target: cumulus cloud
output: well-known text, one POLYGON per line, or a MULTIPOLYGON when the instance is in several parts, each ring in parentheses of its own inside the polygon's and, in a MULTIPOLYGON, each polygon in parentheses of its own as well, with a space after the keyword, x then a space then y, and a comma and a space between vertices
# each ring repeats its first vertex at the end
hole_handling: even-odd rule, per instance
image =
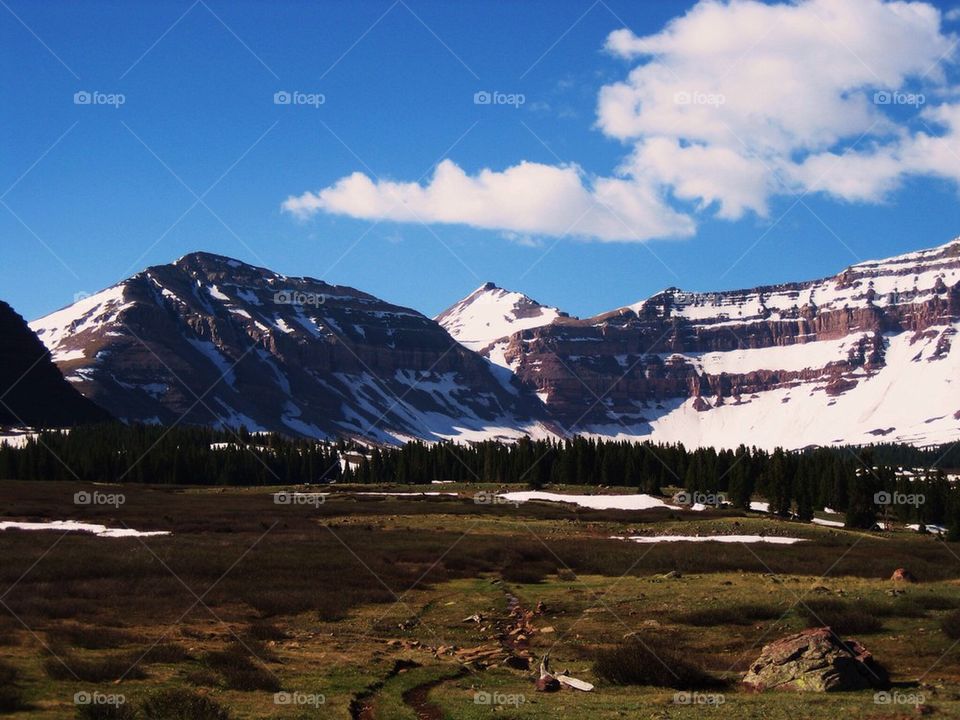
POLYGON ((325 188, 287 199, 284 210, 306 217, 319 212, 402 222, 457 223, 523 236, 575 236, 607 241, 634 241, 691 235, 700 216, 734 220, 750 213, 765 217, 774 196, 812 191, 850 202, 879 202, 911 175, 937 176, 960 183, 960 106, 949 101, 957 95, 946 76, 956 57, 956 37, 944 31, 941 11, 926 2, 875 0, 810 0, 770 4, 754 0, 703 0, 655 34, 640 37, 625 28, 611 32, 604 49, 634 66, 623 80, 601 88, 597 101, 596 128, 625 145, 625 158, 609 177, 589 175, 575 165, 555 166, 526 162, 501 170, 484 169, 471 175, 450 160, 440 164, 427 184, 383 181, 356 172, 325 188))
POLYGON ((694 222, 662 202, 655 188, 635 180, 601 178, 590 181, 577 166, 556 166, 524 162, 500 172, 486 169, 472 176, 450 160, 443 160, 437 167, 431 180, 425 185, 414 182, 377 181, 359 172, 343 178, 330 187, 289 198, 283 208, 303 218, 320 211, 365 219, 403 222, 454 223, 512 233, 519 237, 534 235, 589 237, 601 240, 635 240, 693 234, 694 222))

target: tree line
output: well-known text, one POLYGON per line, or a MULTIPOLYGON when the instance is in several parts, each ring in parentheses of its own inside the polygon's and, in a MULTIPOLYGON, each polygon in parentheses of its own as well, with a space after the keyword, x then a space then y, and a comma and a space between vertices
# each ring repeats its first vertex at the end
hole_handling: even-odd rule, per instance
POLYGON ((586 438, 532 440, 525 437, 514 443, 490 441, 465 444, 411 442, 398 447, 370 447, 351 441, 322 442, 281 436, 189 426, 169 427, 110 423, 77 427, 68 432, 46 432, 16 448, 0 444, 0 479, 61 480, 206 485, 266 485, 339 482, 412 484, 439 481, 523 484, 536 489, 550 484, 622 487, 656 495, 682 490, 691 495, 720 496, 733 507, 748 509, 752 498, 765 497, 771 513, 807 521, 823 507, 845 514, 848 526, 867 528, 882 520, 956 526, 960 537, 960 491, 941 468, 960 466, 959 448, 945 446, 925 448, 891 444, 770 451, 742 445, 735 450, 685 447, 681 444, 617 441, 586 438))

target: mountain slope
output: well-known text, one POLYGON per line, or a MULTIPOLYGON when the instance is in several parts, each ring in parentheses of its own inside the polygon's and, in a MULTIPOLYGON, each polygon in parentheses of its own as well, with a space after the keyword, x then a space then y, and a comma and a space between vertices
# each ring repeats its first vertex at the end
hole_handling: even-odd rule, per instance
POLYGON ((837 275, 822 280, 715 293, 691 293, 672 288, 636 304, 583 320, 557 318, 549 324, 517 332, 483 350, 491 359, 512 369, 525 385, 537 393, 566 431, 730 447, 743 443, 768 447, 886 440, 922 444, 960 439, 960 349, 954 341, 960 322, 960 240, 933 249, 855 265, 837 275))
POLYGON ((3 339, 0 349, 0 426, 20 426, 41 428, 66 427, 82 423, 109 420, 109 415, 94 403, 81 395, 67 382, 49 356, 47 349, 30 329, 25 320, 6 303, 0 300, 0 335, 3 339))
POLYGON ((68 378, 81 391, 124 420, 167 423, 183 422, 276 431, 314 437, 354 436, 389 442, 413 438, 513 437, 542 433, 543 408, 536 399, 494 374, 486 361, 457 344, 440 326, 415 311, 393 305, 356 290, 306 278, 288 277, 217 255, 195 252, 172 264, 152 267, 113 287, 31 323, 68 378))

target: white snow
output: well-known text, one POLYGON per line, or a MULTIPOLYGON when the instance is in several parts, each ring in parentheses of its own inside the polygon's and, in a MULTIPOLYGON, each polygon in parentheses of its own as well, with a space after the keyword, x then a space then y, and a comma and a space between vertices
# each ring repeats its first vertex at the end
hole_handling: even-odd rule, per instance
MULTIPOLYGON (((627 439, 646 437, 665 443, 681 442, 688 447, 736 448, 741 443, 767 449, 782 447, 796 450, 810 445, 867 444, 883 441, 922 445, 948 443, 960 440, 960 424, 953 417, 960 408, 960 334, 953 335, 950 351, 939 358, 935 353, 939 341, 948 326, 937 327, 915 341, 911 332, 886 334, 885 365, 874 374, 858 373, 856 386, 835 397, 825 393, 826 381, 813 381, 791 387, 781 387, 741 398, 739 403, 727 397, 723 405, 697 411, 693 397, 663 401, 660 408, 637 403, 636 414, 648 419, 648 423, 614 422, 584 428, 587 435, 627 439)), ((739 351, 733 354, 735 364, 751 353, 768 351, 739 351)), ((797 347, 817 349, 821 342, 797 347)), ((715 406, 715 397, 703 398, 715 406)), ((960 330, 960 323, 949 327, 960 330)), ((769 352, 784 352, 784 347, 769 352)))
MULTIPOLYGON (((121 311, 134 305, 125 301, 124 284, 120 283, 97 293, 81 299, 69 306, 31 322, 29 326, 52 353, 57 353, 57 349, 60 344, 89 330, 95 330, 105 324, 116 321, 121 311)), ((71 349, 65 348, 63 352, 69 353, 71 349)))
POLYGON ((394 496, 416 498, 414 497, 435 496, 451 496, 456 497, 460 494, 453 492, 421 491, 411 492, 398 492, 376 491, 342 491, 342 494, 380 496, 394 496))
POLYGON ((14 448, 20 448, 25 447, 28 442, 39 437, 39 432, 24 430, 19 432, 4 435, 0 435, 0 444, 4 444, 14 448))
POLYGON ((273 320, 276 327, 286 334, 293 334, 297 331, 288 325, 284 319, 278 316, 274 316, 273 320))
POLYGON ((801 538, 752 535, 724 535, 702 536, 666 535, 659 536, 630 536, 626 538, 619 536, 612 536, 611 539, 626 539, 631 541, 645 544, 667 542, 710 542, 733 543, 762 543, 788 545, 806 541, 801 538))
POLYGON ((723 372, 743 374, 759 370, 799 371, 809 368, 822 368, 831 362, 846 360, 850 348, 860 340, 863 334, 852 334, 838 340, 809 342, 791 345, 752 349, 740 349, 732 351, 685 355, 680 354, 664 355, 665 360, 671 357, 680 357, 690 361, 699 372, 718 374, 723 372))
MULTIPOLYGON (((931 524, 927 524, 926 527, 927 531, 933 533, 946 533, 948 529, 944 526, 931 524)), ((915 531, 919 531, 921 525, 917 524, 910 524, 906 525, 907 528, 915 531)))
POLYGON ((110 538, 133 537, 144 537, 170 535, 170 531, 140 531, 128 528, 109 528, 104 525, 68 520, 64 521, 25 522, 11 521, 0 521, 0 530, 15 529, 29 531, 40 531, 44 530, 66 532, 88 532, 100 537, 110 538))
POLYGON ((217 285, 213 284, 208 290, 209 294, 214 298, 221 301, 228 301, 231 299, 220 290, 217 285))
POLYGON ((74 360, 86 358, 85 352, 83 348, 76 348, 78 349, 60 350, 56 350, 51 353, 51 359, 56 363, 74 360))
POLYGON ((235 384, 235 375, 233 369, 233 364, 224 356, 213 342, 196 338, 186 338, 187 342, 202 354, 215 366, 223 380, 232 388, 235 384))
POLYGON ((539 500, 552 502, 571 503, 586 508, 601 509, 642 510, 660 507, 674 509, 680 509, 650 495, 644 494, 614 495, 579 495, 565 494, 541 491, 517 491, 498 494, 509 502, 524 502, 532 500, 539 500))
POLYGON ((831 527, 839 527, 841 528, 845 526, 845 523, 841 521, 837 521, 817 518, 814 518, 810 521, 814 524, 831 527))

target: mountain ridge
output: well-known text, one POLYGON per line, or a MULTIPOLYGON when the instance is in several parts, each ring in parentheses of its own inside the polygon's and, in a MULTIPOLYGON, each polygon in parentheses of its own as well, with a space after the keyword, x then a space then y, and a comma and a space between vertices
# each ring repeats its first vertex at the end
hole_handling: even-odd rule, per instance
POLYGON ((159 422, 185 421, 269 429, 317 437, 352 436, 379 442, 584 435, 706 444, 802 447, 811 444, 860 443, 883 439, 919 444, 960 438, 960 393, 951 392, 960 373, 960 355, 953 341, 960 323, 960 238, 933 248, 855 264, 830 277, 705 294, 669 288, 641 301, 582 319, 487 282, 431 320, 413 309, 393 305, 361 291, 310 278, 290 277, 212 253, 191 253, 168 265, 158 265, 32 324, 70 381, 93 398, 109 397, 108 407, 120 418, 159 422), (214 387, 210 401, 175 387, 214 387), (917 388, 929 390, 931 398, 917 397, 917 388))
POLYGON ((47 349, 31 330, 25 320, 7 303, 0 301, 0 334, 4 339, 0 352, 0 426, 21 426, 68 427, 77 424, 110 420, 110 415, 70 386, 50 357, 47 349))

